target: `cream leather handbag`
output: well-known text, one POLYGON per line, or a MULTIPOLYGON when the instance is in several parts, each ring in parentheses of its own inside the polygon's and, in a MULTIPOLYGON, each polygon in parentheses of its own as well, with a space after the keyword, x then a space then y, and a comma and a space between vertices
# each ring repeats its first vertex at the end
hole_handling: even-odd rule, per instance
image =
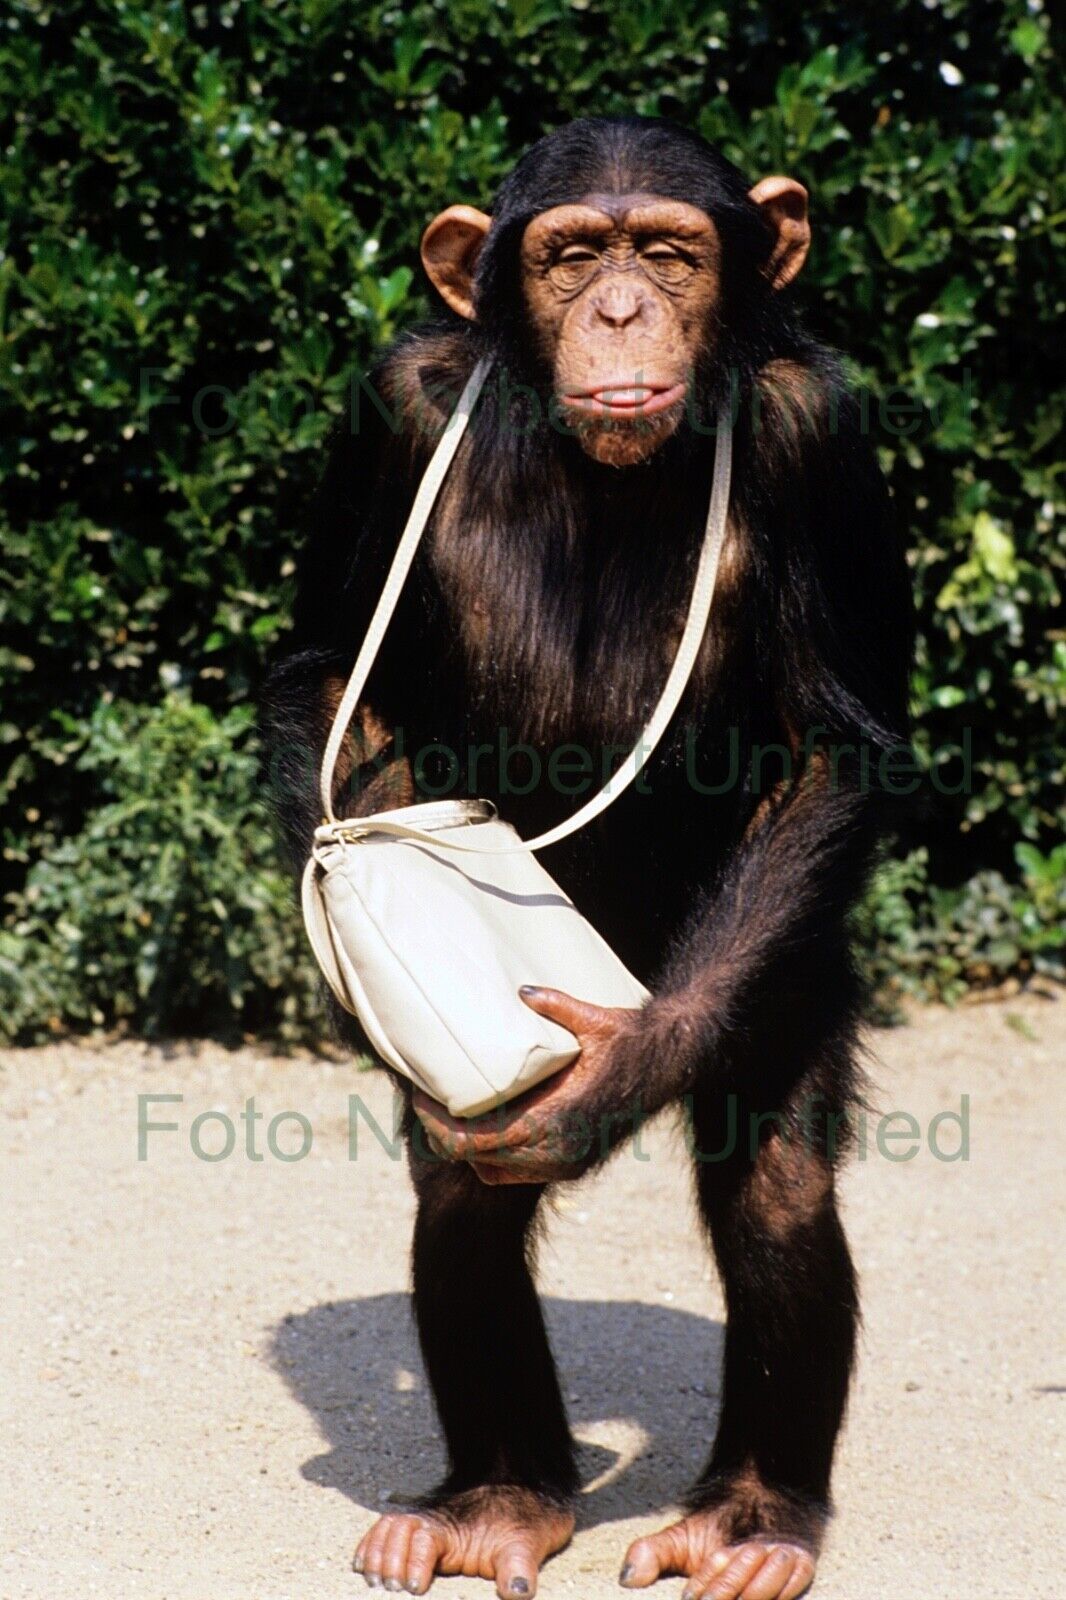
POLYGON ((478 1115, 522 1093, 571 1062, 579 1051, 573 1034, 524 1005, 517 992, 525 984, 558 988, 600 1006, 639 1008, 650 996, 537 861, 533 852, 570 835, 607 807, 636 777, 661 738, 684 693, 706 626, 727 524, 732 435, 727 417, 719 417, 712 489, 705 536, 684 631, 657 708, 637 745, 604 787, 569 819, 526 843, 486 799, 430 802, 361 817, 338 820, 333 811, 333 778, 340 749, 446 472, 464 433, 490 364, 482 361, 475 369, 427 468, 331 729, 321 769, 320 789, 323 815, 303 877, 303 914, 311 944, 326 980, 341 1005, 357 1016, 381 1059, 461 1117, 478 1115))

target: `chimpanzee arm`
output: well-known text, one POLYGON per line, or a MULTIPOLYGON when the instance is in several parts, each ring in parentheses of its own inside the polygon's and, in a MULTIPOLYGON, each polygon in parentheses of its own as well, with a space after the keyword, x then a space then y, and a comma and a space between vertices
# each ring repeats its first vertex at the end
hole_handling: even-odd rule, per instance
POLYGON ((765 566, 774 576, 768 644, 783 740, 797 752, 792 783, 759 806, 717 883, 707 889, 631 1039, 619 1039, 612 1095, 639 1099, 649 1113, 691 1088, 702 1074, 715 1074, 724 1092, 764 1093, 766 1106, 778 1105, 788 1077, 802 1071, 805 1053, 850 1020, 856 1004, 847 930, 848 915, 862 891, 878 842, 893 825, 903 805, 893 792, 906 786, 882 763, 907 737, 907 680, 912 638, 910 587, 901 543, 892 532, 885 486, 853 402, 839 394, 783 429, 780 413, 766 415, 759 443, 763 502, 750 522, 765 529, 765 566))

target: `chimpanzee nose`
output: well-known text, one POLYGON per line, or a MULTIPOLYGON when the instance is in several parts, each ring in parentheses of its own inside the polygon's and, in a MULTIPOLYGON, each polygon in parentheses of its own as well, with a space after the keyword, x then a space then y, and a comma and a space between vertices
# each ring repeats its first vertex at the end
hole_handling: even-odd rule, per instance
POLYGON ((598 318, 611 327, 620 329, 643 316, 645 308, 645 296, 640 286, 631 282, 615 281, 603 284, 596 299, 595 310, 598 318))

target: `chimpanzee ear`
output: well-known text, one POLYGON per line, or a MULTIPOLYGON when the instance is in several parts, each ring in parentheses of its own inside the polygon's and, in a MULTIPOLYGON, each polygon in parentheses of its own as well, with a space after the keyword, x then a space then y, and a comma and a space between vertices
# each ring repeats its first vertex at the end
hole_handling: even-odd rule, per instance
POLYGON ((807 190, 795 180, 782 176, 770 176, 759 181, 749 192, 749 197, 760 209, 766 222, 776 241, 763 270, 774 290, 783 288, 798 274, 806 258, 811 241, 807 190))
POLYGON ((421 257, 427 275, 448 306, 459 315, 470 320, 474 319, 473 281, 478 255, 490 226, 490 217, 475 208, 461 204, 449 207, 432 221, 424 232, 421 243, 421 257))

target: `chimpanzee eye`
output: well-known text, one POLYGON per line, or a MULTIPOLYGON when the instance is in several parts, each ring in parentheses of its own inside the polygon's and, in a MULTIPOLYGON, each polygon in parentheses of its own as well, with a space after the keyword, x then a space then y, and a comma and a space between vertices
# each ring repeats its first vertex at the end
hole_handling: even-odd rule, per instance
POLYGON ((678 283, 689 275, 693 268, 693 263, 689 258, 670 245, 660 243, 647 246, 641 253, 641 258, 659 280, 668 283, 678 283))
POLYGON ((597 252, 589 246, 581 244, 572 244, 564 247, 549 267, 549 276, 554 285, 565 291, 575 290, 583 284, 598 264, 599 258, 597 252))

